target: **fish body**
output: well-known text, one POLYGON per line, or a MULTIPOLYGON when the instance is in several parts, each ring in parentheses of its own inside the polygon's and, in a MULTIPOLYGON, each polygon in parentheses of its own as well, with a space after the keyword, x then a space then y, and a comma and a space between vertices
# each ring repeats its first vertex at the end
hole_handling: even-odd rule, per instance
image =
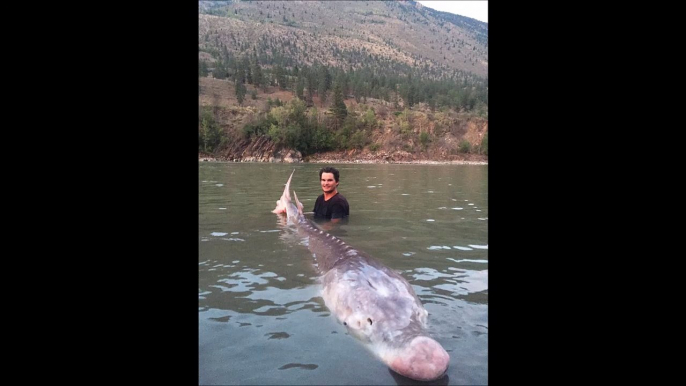
POLYGON ((317 228, 302 212, 303 207, 294 191, 295 203, 290 197, 290 184, 294 171, 289 178, 273 213, 285 213, 289 221, 296 225, 299 235, 308 238, 308 247, 314 256, 322 287, 322 296, 327 307, 340 323, 372 353, 395 372, 412 379, 426 381, 438 379, 446 373, 449 362, 449 355, 440 344, 426 334, 428 314, 410 284, 400 275, 364 252, 354 248, 332 235, 317 228))

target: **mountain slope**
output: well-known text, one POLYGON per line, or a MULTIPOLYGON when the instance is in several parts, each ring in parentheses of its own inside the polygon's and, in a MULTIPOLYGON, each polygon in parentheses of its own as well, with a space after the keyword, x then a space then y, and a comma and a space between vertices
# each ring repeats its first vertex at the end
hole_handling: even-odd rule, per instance
POLYGON ((372 63, 379 61, 378 66, 420 68, 430 76, 440 78, 459 71, 486 78, 488 70, 488 24, 473 19, 433 10, 413 1, 302 1, 277 2, 255 1, 227 2, 201 2, 199 20, 199 39, 201 49, 226 47, 230 53, 239 55, 254 48, 265 47, 266 55, 288 57, 294 65, 312 65, 316 61, 330 65, 361 68, 365 60, 372 63))
POLYGON ((488 98, 488 25, 473 19, 432 10, 412 1, 300 1, 278 2, 253 1, 227 2, 200 1, 199 6, 199 151, 226 159, 267 161, 275 159, 314 160, 337 158, 400 161, 423 159, 430 160, 483 159, 487 158, 488 98))

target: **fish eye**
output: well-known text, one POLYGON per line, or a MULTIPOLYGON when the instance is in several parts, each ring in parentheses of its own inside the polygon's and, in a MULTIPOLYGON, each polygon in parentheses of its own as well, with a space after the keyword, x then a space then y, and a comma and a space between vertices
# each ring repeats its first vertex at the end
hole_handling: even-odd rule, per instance
POLYGON ((343 325, 346 326, 347 326, 347 324, 344 320, 343 325))

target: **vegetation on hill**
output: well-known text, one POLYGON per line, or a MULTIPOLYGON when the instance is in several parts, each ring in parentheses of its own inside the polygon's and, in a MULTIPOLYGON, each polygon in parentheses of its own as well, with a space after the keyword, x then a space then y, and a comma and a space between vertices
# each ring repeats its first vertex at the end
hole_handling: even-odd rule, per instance
POLYGON ((450 65, 423 54, 426 47, 415 52, 401 49, 413 43, 409 40, 391 40, 392 32, 374 32, 377 25, 398 23, 414 31, 433 31, 431 42, 455 50, 471 49, 463 61, 487 57, 487 25, 470 19, 424 8, 413 2, 323 2, 206 2, 200 1, 199 57, 199 90, 201 105, 199 116, 199 151, 206 154, 216 154, 237 143, 249 145, 267 138, 272 149, 284 148, 297 149, 304 157, 321 152, 345 150, 427 152, 433 148, 442 154, 475 153, 487 156, 488 78, 468 70, 469 66, 450 65), (465 139, 465 122, 479 118, 478 138, 465 139), (331 22, 328 11, 332 10, 340 12, 336 22, 331 22), (321 25, 307 20, 322 20, 321 25))

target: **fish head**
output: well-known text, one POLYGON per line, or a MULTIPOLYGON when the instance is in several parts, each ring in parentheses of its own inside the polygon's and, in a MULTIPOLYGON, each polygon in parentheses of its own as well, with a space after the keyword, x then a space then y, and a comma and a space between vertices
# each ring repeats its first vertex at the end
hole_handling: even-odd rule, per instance
POLYGON ((373 321, 370 317, 365 314, 361 313, 352 313, 343 321, 343 325, 347 328, 349 333, 364 343, 369 343, 372 341, 373 335, 375 331, 373 327, 373 321))
POLYGON ((367 346, 369 350, 373 353, 393 371, 410 379, 421 381, 431 381, 441 378, 447 371, 450 359, 449 355, 439 342, 426 335, 425 330, 418 325, 412 326, 402 330, 379 332, 383 330, 383 322, 379 321, 375 327, 372 319, 356 316, 352 316, 346 320, 349 332, 367 346))
MULTIPOLYGON (((379 319, 376 326, 371 325, 374 329, 369 334, 371 338, 371 349, 390 369, 399 374, 408 378, 421 381, 431 381, 442 377, 446 372, 451 358, 440 343, 428 336, 426 330, 428 312, 422 307, 414 307, 409 316, 397 314, 391 316, 395 319, 379 319)), ((401 303, 401 307, 410 307, 401 303)))
POLYGON ((428 311, 405 297, 385 298, 383 304, 377 302, 373 307, 361 307, 345 316, 344 323, 350 334, 359 340, 391 369, 395 372, 408 378, 421 381, 429 381, 439 379, 446 373, 450 359, 449 355, 437 341, 429 337, 426 332, 428 311))
POLYGON ((349 259, 328 272, 322 279, 325 288, 323 294, 326 305, 346 327, 350 335, 356 338, 378 358, 396 373, 414 380, 429 381, 441 378, 447 370, 450 358, 444 348, 427 334, 427 325, 428 313, 419 300, 409 284, 399 275, 391 271, 349 259))

